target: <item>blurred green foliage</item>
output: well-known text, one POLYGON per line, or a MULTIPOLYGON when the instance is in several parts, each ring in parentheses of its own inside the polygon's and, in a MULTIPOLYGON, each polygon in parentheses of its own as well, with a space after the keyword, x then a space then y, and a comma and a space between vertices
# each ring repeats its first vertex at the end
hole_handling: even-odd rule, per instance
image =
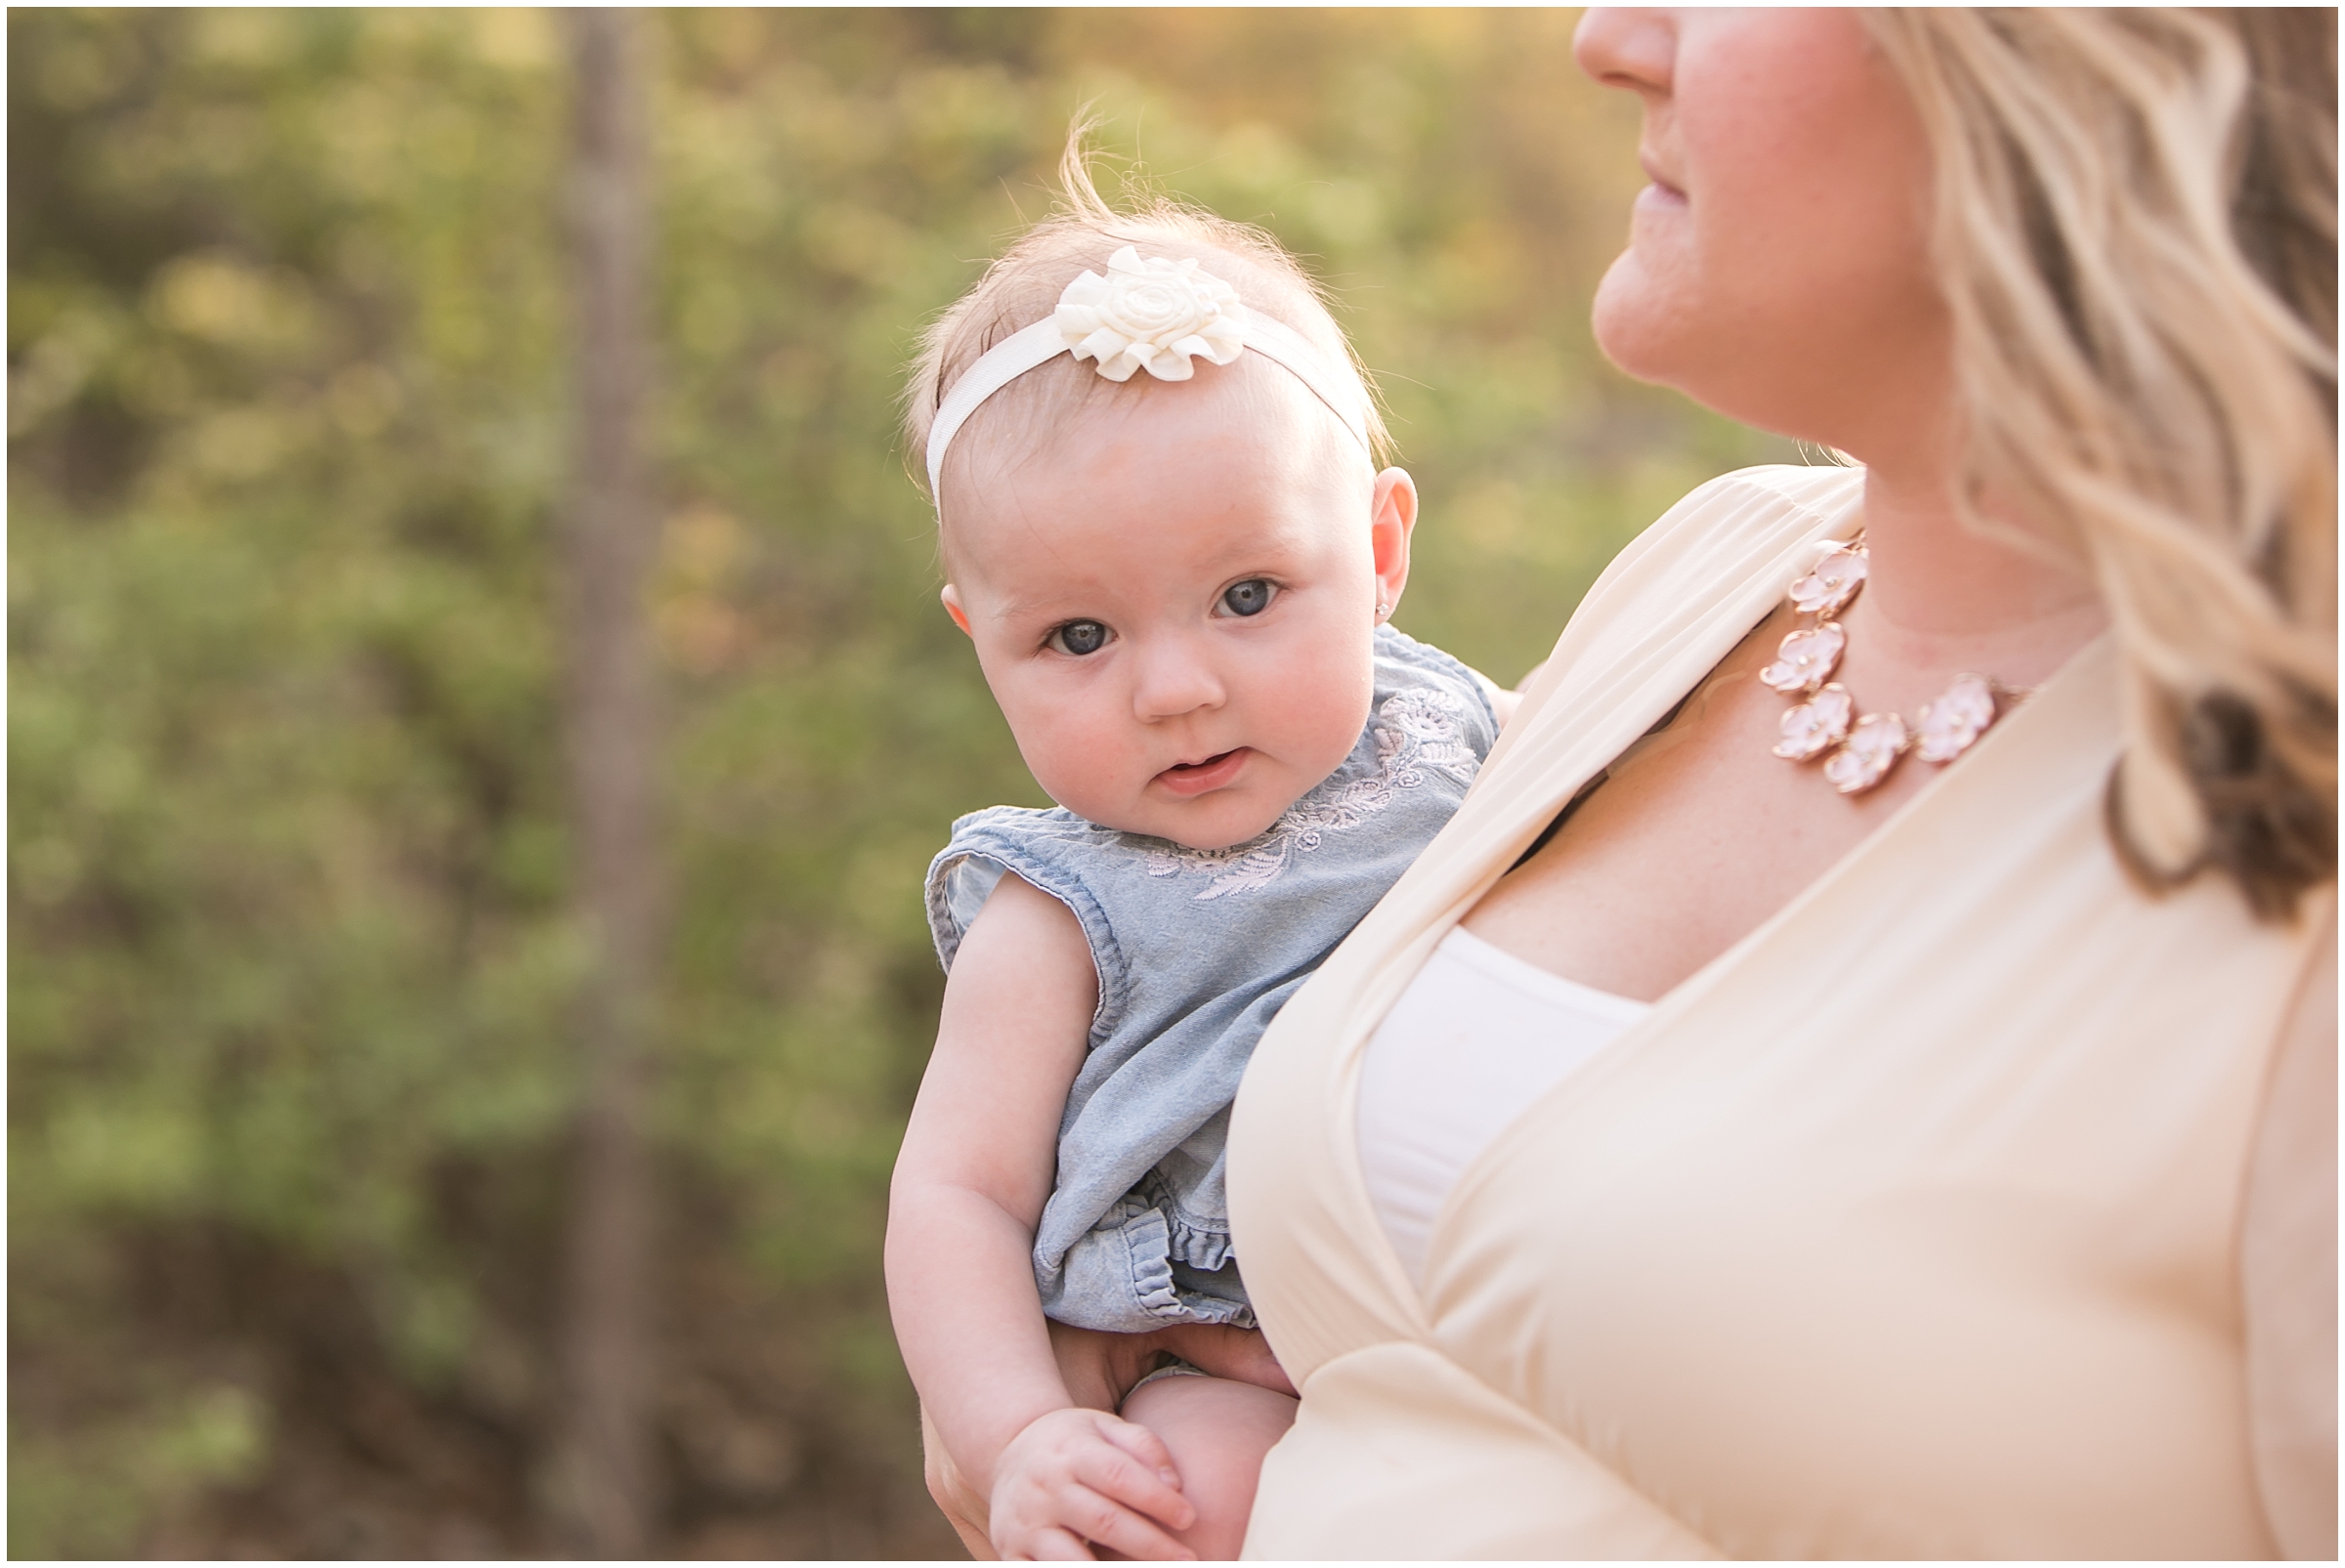
MULTIPOLYGON (((14 11, 9 25, 11 1547, 18 1555, 115 1554, 179 1492, 258 1474, 273 1427, 248 1372, 155 1374, 138 1347, 92 1367, 69 1344, 123 1308, 113 1251, 139 1236, 209 1226, 340 1272, 405 1377, 460 1386, 505 1310, 480 1283, 515 1236, 550 1234, 573 1075, 566 1013, 580 971, 557 727, 550 556, 568 426, 561 188, 567 77, 551 19, 533 11, 14 11), (490 1220, 450 1220, 451 1180, 490 1220)), ((1635 188, 1636 108, 1578 78, 1557 12, 663 12, 653 19, 661 364, 656 442, 666 517, 652 609, 665 679, 664 825, 673 923, 664 975, 660 1138, 672 1164, 726 1199, 728 1245, 778 1293, 829 1292, 857 1303, 828 1351, 842 1394, 902 1414, 874 1286, 885 1181, 939 994, 917 886, 952 816, 994 801, 1039 802, 959 636, 938 610, 930 524, 893 439, 892 403, 914 334, 1049 196, 1046 176, 1077 108, 1095 105, 1111 168, 1273 231, 1337 288, 1427 501, 1404 627, 1511 681, 1541 657, 1585 585, 1624 540, 1698 479, 1777 450, 1603 367, 1584 317, 1635 188)))

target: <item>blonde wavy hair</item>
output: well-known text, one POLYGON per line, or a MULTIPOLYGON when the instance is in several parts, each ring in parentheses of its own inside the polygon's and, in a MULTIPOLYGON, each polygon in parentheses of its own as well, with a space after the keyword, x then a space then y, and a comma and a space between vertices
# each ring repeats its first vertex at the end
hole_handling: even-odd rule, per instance
POLYGON ((2290 916, 2305 891, 2334 878, 2336 856, 2336 12, 1962 9, 1872 12, 1868 31, 1910 90, 1936 156, 1934 257, 1952 312, 1966 445, 1963 502, 1977 525, 1985 495, 2050 527, 2057 546, 2097 577, 2121 653, 2127 742, 2106 794, 2108 826, 2120 858, 2140 884, 2162 892, 2210 869, 2233 879, 2261 917, 2290 916))
MULTIPOLYGON (((1195 258, 1237 290, 1243 303, 1303 335, 1337 370, 1358 377, 1373 456, 1381 467, 1392 448, 1370 376, 1331 313, 1330 297, 1300 261, 1267 233, 1158 195, 1143 195, 1125 210, 1111 205, 1095 189, 1087 143, 1092 122, 1081 118, 1072 128, 1059 165, 1060 200, 1055 210, 1011 242, 967 292, 944 312, 923 334, 901 403, 909 465, 917 469, 937 408, 952 386, 984 352, 1004 337, 1051 315, 1065 286, 1086 271, 1105 272, 1109 256, 1126 244, 1177 260, 1195 258)), ((1062 356, 1029 372, 987 400, 956 439, 947 456, 946 473, 959 473, 984 450, 1043 445, 1087 409, 1149 395, 1150 377, 1111 383, 1087 364, 1062 356)))

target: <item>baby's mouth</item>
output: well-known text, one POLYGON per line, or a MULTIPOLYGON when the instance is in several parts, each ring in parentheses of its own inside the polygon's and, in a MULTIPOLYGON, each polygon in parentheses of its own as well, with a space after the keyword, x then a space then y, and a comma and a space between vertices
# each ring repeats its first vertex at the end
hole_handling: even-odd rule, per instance
POLYGON ((1249 753, 1249 748, 1239 747, 1191 763, 1176 764, 1156 775, 1156 781, 1176 795, 1193 796, 1223 786, 1232 782, 1242 768, 1249 753))

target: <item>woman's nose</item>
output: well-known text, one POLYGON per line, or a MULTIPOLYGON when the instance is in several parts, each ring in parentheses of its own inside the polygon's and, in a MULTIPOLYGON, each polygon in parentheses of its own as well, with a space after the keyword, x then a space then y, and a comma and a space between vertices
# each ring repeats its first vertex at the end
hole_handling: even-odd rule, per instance
POLYGON ((1225 699, 1225 691, 1210 660, 1187 638, 1172 637, 1148 640, 1137 652, 1137 676, 1133 692, 1134 714, 1146 723, 1220 706, 1225 699))
POLYGON ((1585 12, 1574 32, 1573 56, 1580 68, 1599 85, 1624 88, 1644 95, 1666 95, 1671 89, 1676 48, 1676 19, 1667 11, 1653 8, 1597 7, 1585 12))

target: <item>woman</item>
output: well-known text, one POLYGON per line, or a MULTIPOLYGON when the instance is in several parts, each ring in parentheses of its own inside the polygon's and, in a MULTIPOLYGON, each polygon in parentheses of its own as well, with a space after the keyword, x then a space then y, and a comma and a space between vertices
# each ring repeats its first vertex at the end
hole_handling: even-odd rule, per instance
POLYGON ((1591 592, 1460 816, 1264 1038, 1235 1112, 1230 1197, 1251 1292, 1302 1405, 1262 1474, 1249 1556, 2239 1556, 2334 1553, 2334 13, 1591 12, 1576 45, 1588 72, 1643 100, 1647 187, 1595 314, 1614 362, 1743 420, 1850 453, 1861 469, 1759 470, 1705 486, 1631 547, 1591 592))

